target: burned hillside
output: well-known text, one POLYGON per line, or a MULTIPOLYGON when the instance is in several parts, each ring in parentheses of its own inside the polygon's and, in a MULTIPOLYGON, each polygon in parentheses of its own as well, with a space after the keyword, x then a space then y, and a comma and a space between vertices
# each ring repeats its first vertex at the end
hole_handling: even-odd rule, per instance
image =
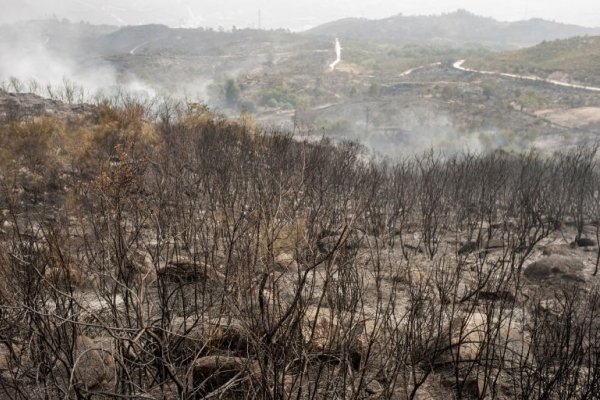
POLYGON ((204 107, 163 108, 158 116, 135 102, 118 107, 103 103, 71 118, 45 115, 9 121, 0 126, 1 203, 0 264, 0 391, 6 399, 213 398, 274 399, 591 398, 600 390, 598 339, 599 293, 598 288, 600 177, 595 146, 554 154, 496 152, 447 156, 431 152, 391 162, 371 159, 365 149, 353 142, 305 141, 277 132, 264 132, 249 120, 221 120, 204 107))

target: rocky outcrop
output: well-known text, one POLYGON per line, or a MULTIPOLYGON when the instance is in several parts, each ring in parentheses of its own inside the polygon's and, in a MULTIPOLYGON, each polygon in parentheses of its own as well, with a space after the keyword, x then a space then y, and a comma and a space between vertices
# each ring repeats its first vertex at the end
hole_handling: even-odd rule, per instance
POLYGON ((10 93, 0 89, 0 122, 13 122, 36 117, 49 116, 55 116, 61 118, 66 118, 90 111, 91 106, 85 105, 70 105, 57 100, 52 100, 46 99, 31 93, 10 93))

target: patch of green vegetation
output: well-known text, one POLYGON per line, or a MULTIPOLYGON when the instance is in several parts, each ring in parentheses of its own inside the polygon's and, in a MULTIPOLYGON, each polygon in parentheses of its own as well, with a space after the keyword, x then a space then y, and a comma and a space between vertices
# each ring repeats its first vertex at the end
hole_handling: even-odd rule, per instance
POLYGON ((258 94, 258 104, 264 107, 275 108, 290 109, 300 107, 307 107, 310 103, 310 99, 308 96, 300 94, 284 83, 284 84, 279 85, 265 89, 258 94))
POLYGON ((228 79, 225 84, 225 100, 227 105, 231 107, 235 106, 239 103, 240 99, 240 89, 235 79, 228 79))
POLYGON ((333 118, 320 117, 316 119, 315 124, 316 130, 320 132, 325 132, 329 135, 347 135, 350 131, 350 120, 342 118, 333 119, 333 118))
POLYGON ((540 94, 532 91, 522 91, 518 90, 515 94, 517 98, 517 102, 521 105, 526 108, 538 109, 550 105, 550 100, 540 94))
POLYGON ((398 46, 383 44, 376 44, 356 41, 343 43, 344 49, 343 59, 347 62, 361 66, 365 69, 370 70, 382 75, 389 74, 396 74, 401 73, 409 69, 436 62, 449 62, 457 59, 475 57, 487 55, 489 51, 480 46, 467 47, 453 47, 434 45, 410 44, 402 46, 398 46))
POLYGON ((534 75, 546 78, 551 77, 583 84, 600 86, 600 44, 600 36, 585 36, 562 40, 543 42, 536 46, 515 51, 501 53, 489 54, 484 57, 479 56, 468 60, 468 66, 478 69, 492 70, 509 73, 534 75))

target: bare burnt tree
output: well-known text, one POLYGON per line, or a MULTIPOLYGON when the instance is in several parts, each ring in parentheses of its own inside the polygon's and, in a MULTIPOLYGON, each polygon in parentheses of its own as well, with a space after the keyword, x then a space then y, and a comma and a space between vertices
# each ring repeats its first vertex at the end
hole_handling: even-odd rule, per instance
POLYGON ((8 399, 103 398, 153 399, 236 398, 243 399, 592 398, 598 390, 598 289, 584 248, 563 243, 566 234, 581 240, 597 220, 597 171, 594 149, 579 149, 549 157, 534 153, 462 154, 448 157, 431 153, 394 163, 371 160, 363 147, 351 142, 308 141, 215 117, 206 108, 167 101, 154 112, 124 96, 98 105, 80 121, 89 133, 85 152, 75 154, 60 129, 69 125, 46 125, 49 140, 40 140, 43 125, 23 121, 0 127, 0 140, 19 156, 1 174, 0 256, 0 392, 8 399))

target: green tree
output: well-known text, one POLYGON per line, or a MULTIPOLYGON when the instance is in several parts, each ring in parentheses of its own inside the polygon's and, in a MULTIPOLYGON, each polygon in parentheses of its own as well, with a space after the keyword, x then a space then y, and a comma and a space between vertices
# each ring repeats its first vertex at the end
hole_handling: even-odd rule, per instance
POLYGON ((225 84, 225 98, 227 106, 234 107, 238 105, 240 100, 240 89, 235 79, 228 79, 225 84))
POLYGON ((370 97, 379 97, 381 93, 381 89, 380 87, 377 83, 373 82, 372 82, 369 88, 369 89, 368 93, 370 97))

